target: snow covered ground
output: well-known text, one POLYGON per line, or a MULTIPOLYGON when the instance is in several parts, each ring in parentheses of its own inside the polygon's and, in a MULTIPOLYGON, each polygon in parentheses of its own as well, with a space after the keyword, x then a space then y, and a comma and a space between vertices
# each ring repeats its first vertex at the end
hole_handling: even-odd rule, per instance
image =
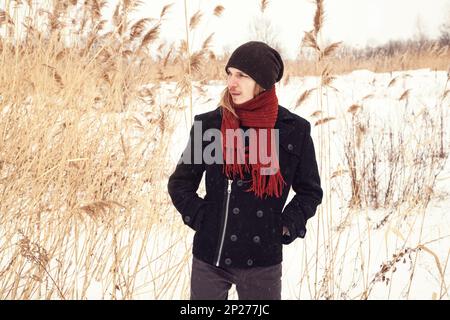
MULTIPOLYGON (((331 182, 323 180, 325 200, 316 216, 308 222, 308 233, 305 240, 298 240, 284 248, 283 279, 283 299, 331 298, 336 299, 359 299, 366 296, 370 299, 449 299, 450 270, 447 266, 450 252, 450 217, 448 213, 450 206, 450 164, 448 160, 437 176, 433 195, 427 207, 404 204, 396 208, 352 210, 347 207, 350 194, 348 182, 342 177, 331 182)), ((310 121, 313 126, 312 133, 319 159, 331 156, 325 162, 324 170, 346 168, 343 153, 344 131, 348 129, 351 117, 347 111, 350 106, 356 104, 361 106, 370 118, 369 132, 389 128, 419 137, 426 128, 417 127, 414 121, 426 112, 436 118, 442 107, 446 133, 444 144, 448 153, 450 142, 449 129, 450 97, 443 98, 444 92, 449 89, 446 72, 437 72, 426 69, 378 74, 363 70, 337 77, 329 88, 323 89, 322 110, 318 96, 318 90, 296 108, 297 99, 305 90, 317 88, 320 80, 316 77, 299 78, 291 79, 288 84, 278 84, 277 91, 280 104, 310 121), (320 109, 324 116, 336 118, 321 128, 313 124, 318 120, 311 114, 320 109), (326 149, 320 154, 319 140, 321 134, 331 152, 326 149)), ((203 87, 206 93, 204 97, 194 97, 193 115, 215 109, 224 83, 214 83, 203 87)), ((190 126, 189 109, 179 117, 180 124, 174 134, 172 142, 180 147, 171 149, 172 166, 174 166, 186 142, 190 126)), ((332 172, 323 172, 322 179, 329 179, 332 172)), ((405 141, 406 148, 414 146, 405 141)), ((187 241, 191 241, 190 232, 187 241)), ((230 298, 236 298, 235 292, 230 298)), ((430 134, 423 132, 423 136, 430 134)))
MULTIPOLYGON (((307 237, 284 247, 282 299, 450 299, 450 270, 448 266, 450 251, 450 161, 440 162, 431 169, 426 165, 422 166, 414 184, 419 199, 432 190, 429 203, 407 201, 394 207, 350 209, 351 187, 344 147, 350 129, 363 125, 365 137, 357 154, 371 155, 371 138, 378 139, 390 132, 405 140, 397 147, 408 166, 397 172, 401 179, 396 180, 395 189, 404 190, 409 178, 417 169, 416 162, 429 163, 429 148, 439 146, 439 119, 443 116, 443 145, 446 152, 450 151, 449 117, 450 113, 450 95, 444 96, 449 87, 447 72, 424 70, 378 74, 363 70, 336 77, 330 87, 319 90, 320 79, 316 77, 293 78, 287 83, 279 83, 276 89, 280 104, 311 122, 324 193, 324 200, 315 217, 308 221, 307 237), (327 124, 316 125, 319 110, 324 117, 333 117, 327 124), (306 90, 315 89, 301 104, 297 103, 299 96, 306 90), (359 105, 357 117, 347 110, 353 105, 359 105), (423 158, 415 158, 418 152, 423 158)), ((79 276, 78 293, 73 296, 91 299, 129 298, 138 299, 184 299, 189 297, 189 280, 193 232, 185 226, 165 193, 168 175, 172 172, 186 144, 191 124, 191 111, 185 107, 168 120, 176 127, 168 144, 168 161, 161 163, 162 179, 143 183, 140 193, 135 195, 136 206, 130 213, 134 220, 158 216, 150 230, 135 229, 131 222, 116 235, 120 273, 116 295, 112 295, 113 252, 108 243, 113 242, 111 231, 99 229, 87 220, 79 227, 81 234, 70 240, 79 239, 80 255, 85 248, 93 248, 93 261, 102 266, 95 274, 86 275, 82 263, 67 265, 68 282, 79 276), (86 292, 81 294, 82 282, 88 278, 86 292), (101 243, 106 253, 97 250, 94 242, 101 243), (127 286, 133 290, 131 296, 120 289, 127 286), (86 237, 81 233, 86 229, 86 237)), ((155 147, 149 140, 159 140, 159 132, 151 130, 150 122, 159 118, 160 109, 138 104, 121 114, 85 114, 86 132, 97 130, 95 124, 107 123, 120 131, 129 144, 130 149, 148 159, 155 147), (123 124, 133 118, 143 129, 123 124)), ((225 83, 215 81, 194 89, 192 116, 215 109, 225 83)), ((155 98, 156 106, 175 104, 177 88, 175 83, 161 83, 155 98)), ((383 179, 389 172, 384 151, 389 146, 383 141, 377 145, 376 152, 380 153, 378 175, 383 179)), ((0 270, 4 270, 9 259, 2 259, 0 265, 0 270)), ((120 135, 104 143, 119 143, 120 135)), ((49 265, 56 270, 57 259, 51 259, 49 265)), ((203 182, 198 193, 204 195, 203 182)), ((230 298, 237 299, 233 288, 230 298)), ((0 239, 0 244, 4 245, 8 239, 0 239)))

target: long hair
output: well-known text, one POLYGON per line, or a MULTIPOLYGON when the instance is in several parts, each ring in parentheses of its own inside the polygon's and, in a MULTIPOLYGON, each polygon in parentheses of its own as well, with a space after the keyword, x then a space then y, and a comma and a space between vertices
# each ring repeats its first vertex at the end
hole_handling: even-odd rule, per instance
MULTIPOLYGON (((221 95, 220 104, 219 104, 221 107, 226 109, 232 113, 236 118, 239 118, 234 110, 234 109, 231 102, 232 102, 232 98, 230 93, 229 92, 228 87, 225 87, 221 95)), ((255 84, 254 97, 255 97, 265 90, 259 85, 257 83, 255 84)))

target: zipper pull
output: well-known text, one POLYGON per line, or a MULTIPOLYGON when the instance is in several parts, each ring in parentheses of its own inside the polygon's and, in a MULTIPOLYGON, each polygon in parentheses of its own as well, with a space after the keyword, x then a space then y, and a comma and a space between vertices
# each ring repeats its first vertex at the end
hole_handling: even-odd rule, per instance
POLYGON ((227 179, 228 184, 227 191, 230 195, 231 192, 231 187, 232 181, 227 179))

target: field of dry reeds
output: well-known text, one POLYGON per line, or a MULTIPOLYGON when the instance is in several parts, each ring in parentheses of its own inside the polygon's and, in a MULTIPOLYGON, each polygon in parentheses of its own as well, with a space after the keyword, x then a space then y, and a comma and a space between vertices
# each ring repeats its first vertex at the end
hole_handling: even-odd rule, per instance
MULTIPOLYGON (((185 13, 186 32, 178 44, 168 44, 159 38, 160 29, 171 8, 168 4, 158 12, 136 21, 131 18, 141 1, 123 0, 117 1, 111 17, 102 15, 106 1, 50 1, 39 6, 32 1, 4 0, 0 5, 0 299, 131 299, 188 298, 191 234, 180 220, 166 191, 167 179, 176 164, 169 154, 185 142, 173 133, 184 123, 190 124, 198 98, 213 104, 219 98, 209 96, 210 84, 224 79, 223 68, 228 55, 216 56, 210 48, 213 34, 203 35, 201 49, 192 50, 190 39, 205 14, 219 18, 226 7, 218 5, 213 12, 185 13), (151 51, 159 52, 155 59, 151 51)), ((422 223, 438 175, 444 168, 448 155, 449 79, 436 96, 435 110, 412 114, 408 108, 409 88, 403 88, 396 101, 405 111, 398 114, 395 127, 374 119, 369 110, 370 95, 348 104, 330 105, 330 94, 343 95, 337 88, 338 76, 360 69, 382 72, 427 68, 447 73, 450 56, 448 44, 430 42, 417 51, 405 46, 396 51, 348 52, 338 43, 323 45, 317 39, 324 21, 324 3, 317 0, 312 30, 304 35, 301 54, 297 61, 286 61, 287 71, 281 86, 291 85, 296 95, 293 105, 288 107, 313 123, 321 174, 326 197, 309 231, 307 253, 303 243, 294 249, 305 251, 297 273, 300 289, 289 298, 370 299, 376 283, 384 282, 397 263, 408 257, 414 269, 419 252, 426 252, 436 264, 438 289, 433 289, 435 299, 448 299, 448 256, 438 255, 420 239, 401 236, 375 273, 370 256, 363 248, 370 230, 380 229, 414 212, 422 223), (358 231, 349 227, 353 216, 359 218, 380 207, 386 214, 377 216, 375 227, 358 220, 358 231), (349 262, 355 265, 349 289, 343 289, 345 267, 349 262), (295 81, 315 75, 316 85, 312 87, 298 86, 295 81), (314 113, 305 115, 303 105, 314 100, 314 113), (344 208, 335 208, 335 195, 347 200, 344 208), (333 124, 343 119, 337 144, 333 124), (342 168, 336 165, 335 154, 342 153, 342 168), (349 239, 357 244, 355 254, 350 250, 349 239), (339 246, 345 242, 344 252, 339 246)), ((385 88, 389 90, 404 79, 393 74, 385 88)), ((406 297, 412 296, 413 268, 406 297)), ((261 10, 270 3, 261 0, 261 10)), ((447 235, 435 235, 434 242, 447 235)))

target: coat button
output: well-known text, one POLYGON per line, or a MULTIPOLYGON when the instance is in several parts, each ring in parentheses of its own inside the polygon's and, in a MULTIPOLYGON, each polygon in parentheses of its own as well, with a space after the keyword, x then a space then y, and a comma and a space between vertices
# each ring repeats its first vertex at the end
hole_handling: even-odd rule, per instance
POLYGON ((247 265, 250 266, 254 265, 253 264, 253 260, 252 259, 248 259, 247 261, 247 265))
POLYGON ((189 223, 191 221, 191 217, 189 216, 185 216, 184 218, 184 222, 189 223))
POLYGON ((260 218, 263 216, 263 211, 262 210, 258 210, 256 213, 257 217, 260 218))
POLYGON ((254 236, 253 238, 253 242, 256 243, 260 243, 260 237, 258 236, 254 236))
POLYGON ((292 151, 294 147, 293 146, 292 144, 288 144, 288 146, 287 146, 289 151, 292 151))
POLYGON ((238 180, 237 183, 237 184, 240 188, 243 184, 243 181, 242 180, 238 180))
POLYGON ((230 258, 226 258, 224 262, 225 262, 226 265, 231 265, 232 261, 230 258))
POLYGON ((230 236, 231 241, 235 242, 236 240, 237 242, 237 236, 233 234, 233 235, 230 236))
POLYGON ((237 208, 233 208, 233 214, 239 214, 240 210, 240 209, 236 207, 237 208))

